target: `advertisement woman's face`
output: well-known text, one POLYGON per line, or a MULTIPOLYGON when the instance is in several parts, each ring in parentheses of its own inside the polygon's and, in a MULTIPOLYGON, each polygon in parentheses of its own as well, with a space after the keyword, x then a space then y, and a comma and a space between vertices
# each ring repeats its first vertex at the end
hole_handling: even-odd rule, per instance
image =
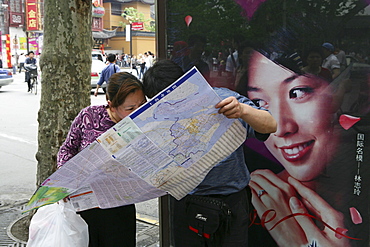
POLYGON ((332 158, 337 141, 333 131, 333 114, 331 108, 331 103, 332 97, 327 82, 318 78, 298 75, 274 63, 258 53, 254 53, 251 59, 249 72, 248 93, 248 97, 261 106, 268 109, 277 121, 278 125, 277 132, 272 134, 265 143, 270 152, 274 155, 285 168, 288 173, 295 178, 301 181, 309 181, 315 179, 325 168, 332 158))

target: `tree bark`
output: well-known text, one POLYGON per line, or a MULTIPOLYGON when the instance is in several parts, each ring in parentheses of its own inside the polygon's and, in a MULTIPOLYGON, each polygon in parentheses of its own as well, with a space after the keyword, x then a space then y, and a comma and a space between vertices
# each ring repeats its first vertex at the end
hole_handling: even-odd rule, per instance
POLYGON ((90 105, 90 87, 91 53, 93 44, 91 28, 91 8, 92 3, 91 0, 48 0, 44 2, 44 46, 40 61, 40 65, 42 73, 42 87, 40 107, 38 114, 38 121, 39 125, 38 134, 38 150, 36 156, 38 162, 37 177, 37 187, 55 170, 57 153, 67 134, 72 121, 81 109, 90 105))

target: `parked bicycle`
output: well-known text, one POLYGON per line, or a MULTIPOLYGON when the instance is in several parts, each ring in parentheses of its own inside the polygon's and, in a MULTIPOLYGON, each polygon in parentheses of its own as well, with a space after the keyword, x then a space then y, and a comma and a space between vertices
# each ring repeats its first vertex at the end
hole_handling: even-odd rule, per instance
POLYGON ((30 92, 35 94, 36 96, 37 92, 37 87, 38 83, 37 78, 38 74, 37 70, 37 66, 33 64, 28 64, 24 66, 25 69, 27 74, 26 76, 30 82, 30 92))

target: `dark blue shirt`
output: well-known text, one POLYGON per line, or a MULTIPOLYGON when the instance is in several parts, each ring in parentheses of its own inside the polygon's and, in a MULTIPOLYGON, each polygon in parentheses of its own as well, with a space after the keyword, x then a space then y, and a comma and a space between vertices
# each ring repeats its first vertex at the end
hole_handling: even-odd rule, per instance
MULTIPOLYGON (((191 192, 188 194, 203 195, 211 195, 213 194, 226 195, 238 192, 247 186, 250 179, 250 175, 244 159, 243 147, 241 146, 229 156, 213 167, 200 184, 191 192)), ((256 109, 265 110, 264 108, 258 107, 249 99, 235 92, 225 88, 213 88, 218 95, 223 99, 233 96, 240 102, 251 106, 256 109)), ((243 121, 239 119, 247 130, 247 134, 246 138, 256 138, 264 142, 269 136, 269 134, 263 134, 256 132, 253 128, 243 121)))
POLYGON ((119 66, 115 65, 114 63, 110 63, 108 66, 103 69, 98 82, 97 84, 101 86, 104 82, 106 82, 108 83, 109 78, 115 73, 121 72, 119 66))
POLYGON ((26 57, 25 64, 34 64, 35 65, 36 64, 36 60, 37 59, 33 58, 32 59, 28 57, 27 59, 26 57))

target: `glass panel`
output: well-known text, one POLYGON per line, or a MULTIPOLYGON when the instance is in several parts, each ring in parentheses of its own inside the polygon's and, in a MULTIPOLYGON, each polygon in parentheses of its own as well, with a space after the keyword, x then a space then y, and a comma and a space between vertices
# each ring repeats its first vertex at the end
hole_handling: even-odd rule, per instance
POLYGON ((122 12, 122 8, 121 3, 113 3, 112 1, 111 6, 111 13, 112 15, 116 15, 121 16, 122 12))
MULTIPOLYGON (((257 105, 268 109, 278 123, 278 130, 263 143, 251 138, 247 140, 243 148, 247 167, 253 174, 250 190, 252 194, 250 211, 249 246, 369 246, 369 211, 370 145, 369 101, 370 71, 370 12, 369 1, 319 0, 196 0, 166 0, 165 26, 158 27, 166 30, 164 37, 158 37, 158 41, 165 38, 166 46, 165 58, 174 61, 186 71, 196 66, 212 86, 229 88, 251 99, 257 105)), ((228 189, 214 181, 214 187, 218 187, 221 194, 228 189)), ((171 229, 172 237, 182 231, 171 229)), ((186 212, 173 212, 173 206, 170 216, 186 212)), ((178 226, 178 222, 172 220, 171 224, 178 226)), ((228 174, 219 174, 220 178, 228 174)), ((184 231, 190 231, 185 226, 184 231)))

